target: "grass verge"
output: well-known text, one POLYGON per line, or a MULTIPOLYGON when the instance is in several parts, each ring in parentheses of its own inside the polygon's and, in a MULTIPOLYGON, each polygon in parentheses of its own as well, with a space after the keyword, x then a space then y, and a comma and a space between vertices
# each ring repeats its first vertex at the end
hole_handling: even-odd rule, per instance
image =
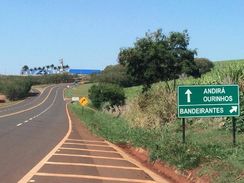
MULTIPOLYGON (((91 110, 87 108, 82 109, 81 105, 73 104, 69 106, 71 109, 87 127, 89 129, 95 134, 104 138, 114 143, 125 144, 129 144, 135 147, 140 147, 149 150, 151 161, 161 160, 182 170, 190 170, 197 168, 198 176, 208 175, 212 180, 214 182, 243 182, 244 180, 243 174, 244 166, 244 161, 243 157, 244 151, 244 145, 240 143, 235 147, 232 146, 231 139, 231 131, 224 131, 217 128, 207 128, 203 130, 200 126, 188 124, 187 131, 187 144, 181 144, 181 134, 180 123, 176 123, 172 125, 166 126, 162 129, 157 129, 131 128, 126 120, 120 118, 116 118, 108 114, 98 111, 91 110)), ((244 136, 242 135, 238 135, 239 142, 243 142, 244 136)))
POLYGON ((87 84, 83 84, 69 88, 65 90, 65 97, 69 98, 74 97, 88 97, 88 91, 93 84, 94 83, 89 83, 87 84))

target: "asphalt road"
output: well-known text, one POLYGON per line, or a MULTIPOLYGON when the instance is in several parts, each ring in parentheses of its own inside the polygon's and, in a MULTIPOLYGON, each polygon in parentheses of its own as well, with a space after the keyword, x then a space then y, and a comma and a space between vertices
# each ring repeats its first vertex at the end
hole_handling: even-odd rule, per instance
POLYGON ((48 153, 52 150, 65 135, 68 129, 67 117, 65 109, 65 102, 63 99, 63 93, 64 85, 55 85, 47 88, 42 94, 29 98, 22 102, 11 107, 3 108, 0 109, 0 176, 0 182, 8 183, 17 182, 48 153))
POLYGON ((27 99, 20 103, 13 106, 0 109, 0 182, 7 183, 24 183, 28 182, 43 183, 74 183, 78 182, 91 183, 166 183, 169 181, 162 179, 149 170, 142 166, 122 152, 117 147, 101 138, 95 136, 88 131, 74 114, 67 111, 67 106, 63 96, 65 85, 55 85, 47 88, 40 94, 27 99))

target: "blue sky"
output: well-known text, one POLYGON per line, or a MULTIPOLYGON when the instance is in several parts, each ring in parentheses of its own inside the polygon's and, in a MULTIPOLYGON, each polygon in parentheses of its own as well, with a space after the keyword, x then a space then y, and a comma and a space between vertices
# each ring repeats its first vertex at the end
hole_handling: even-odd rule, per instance
POLYGON ((205 57, 214 61, 218 60, 239 59, 244 58, 244 13, 243 9, 244 5, 244 1, 240 0, 37 0, 0 0, 0 74, 18 74, 22 66, 26 64, 32 67, 53 64, 57 65, 60 58, 64 59, 65 64, 69 64, 73 68, 77 68, 102 69, 108 65, 117 63, 117 56, 121 47, 127 47, 132 46, 137 37, 142 37, 148 29, 152 31, 162 27, 164 34, 173 31, 179 31, 188 30, 191 38, 190 43, 190 48, 197 48, 198 52, 198 57, 205 57))

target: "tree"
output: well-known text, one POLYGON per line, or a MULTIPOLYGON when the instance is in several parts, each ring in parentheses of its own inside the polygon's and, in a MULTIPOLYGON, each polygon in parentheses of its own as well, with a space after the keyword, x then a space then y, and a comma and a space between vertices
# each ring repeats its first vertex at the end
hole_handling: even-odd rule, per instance
POLYGON ((124 66, 120 64, 116 64, 118 65, 110 65, 105 68, 101 73, 92 75, 91 77, 91 81, 96 82, 103 82, 117 84, 123 87, 127 87, 135 85, 135 82, 134 82, 132 77, 131 76, 127 74, 127 68, 124 66))
POLYGON ((214 66, 213 61, 212 63, 209 59, 205 58, 195 58, 194 60, 196 64, 196 65, 198 68, 201 75, 206 73, 210 71, 211 71, 211 70, 214 66))
POLYGON ((21 73, 24 74, 25 72, 25 74, 29 71, 29 67, 26 65, 24 65, 21 70, 21 73))
POLYGON ((50 67, 52 71, 53 74, 54 66, 55 68, 54 64, 51 64, 50 67))
POLYGON ((155 32, 147 32, 145 37, 139 39, 134 43, 134 47, 121 49, 118 57, 119 63, 127 67, 128 74, 132 76, 138 84, 143 84, 143 91, 147 91, 151 86, 151 84, 160 81, 168 81, 173 79, 177 79, 181 74, 185 74, 197 77, 199 76, 199 72, 194 61, 194 56, 197 52, 188 48, 189 42, 189 36, 187 31, 179 32, 172 32, 167 36, 163 34, 161 28, 155 32))
POLYGON ((65 69, 69 69, 70 68, 69 65, 65 65, 65 67, 64 65, 65 69))

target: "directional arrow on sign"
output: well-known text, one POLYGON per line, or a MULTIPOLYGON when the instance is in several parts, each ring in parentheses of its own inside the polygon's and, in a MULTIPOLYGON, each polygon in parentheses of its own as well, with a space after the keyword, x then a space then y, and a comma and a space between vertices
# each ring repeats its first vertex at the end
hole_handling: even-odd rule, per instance
POLYGON ((232 107, 230 111, 229 110, 230 113, 237 112, 237 108, 239 107, 236 106, 230 106, 232 107))
POLYGON ((187 102, 190 103, 191 101, 191 96, 189 96, 193 93, 188 89, 187 90, 185 93, 187 96, 187 102))

